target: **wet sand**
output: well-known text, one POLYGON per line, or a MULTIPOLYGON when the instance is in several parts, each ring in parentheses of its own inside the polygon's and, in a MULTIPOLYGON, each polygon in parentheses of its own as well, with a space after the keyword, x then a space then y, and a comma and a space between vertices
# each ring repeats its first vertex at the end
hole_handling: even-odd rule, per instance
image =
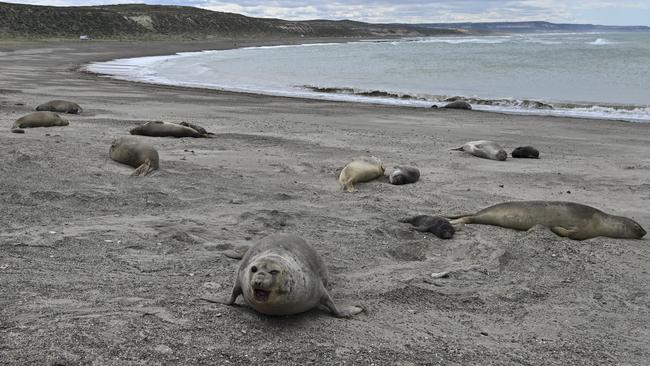
POLYGON ((454 214, 474 211, 507 200, 565 200, 588 204, 609 213, 631 217, 650 229, 650 124, 337 103, 130 83, 77 72, 86 62, 260 43, 215 41, 176 43, 89 42, 16 44, 0 42, 0 211, 0 360, 9 365, 44 364, 149 365, 153 364, 414 365, 592 365, 596 364, 643 365, 650 359, 650 249, 648 241, 602 238, 574 242, 541 228, 525 232, 490 226, 461 226, 451 241, 414 231, 396 219, 411 214, 454 214), (223 252, 278 232, 299 234, 315 247, 327 264, 332 278, 332 297, 339 304, 364 306, 366 312, 351 319, 336 319, 319 310, 291 317, 267 317, 245 307, 227 307, 200 299, 229 296, 239 261, 225 257, 223 252), (146 178, 130 177, 133 168, 108 159, 110 141, 140 123, 157 120, 196 123, 217 135, 210 139, 147 138, 160 153, 161 169, 146 178), (353 156, 377 155, 387 168, 400 164, 417 166, 423 174, 417 184, 396 187, 381 180, 358 185, 358 193, 344 193, 336 183, 337 173, 353 156), (73 100, 85 108, 82 115, 68 115, 70 126, 26 129, 25 135, 9 132, 15 120, 51 98, 73 100), (500 163, 449 150, 478 138, 497 141, 509 150, 531 144, 541 151, 540 160, 512 159, 500 163), (447 278, 433 279, 431 274, 450 270, 447 278))

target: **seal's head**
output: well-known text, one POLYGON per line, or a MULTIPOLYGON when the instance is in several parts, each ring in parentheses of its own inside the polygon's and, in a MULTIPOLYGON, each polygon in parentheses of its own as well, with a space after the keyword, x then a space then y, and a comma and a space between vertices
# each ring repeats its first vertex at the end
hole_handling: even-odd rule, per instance
POLYGON ((279 302, 280 298, 291 292, 293 280, 288 265, 283 258, 276 256, 268 256, 259 259, 251 263, 247 268, 249 284, 250 294, 249 298, 256 303, 261 305, 279 302))
POLYGON ((503 161, 507 159, 507 152, 504 150, 499 150, 496 155, 496 160, 503 161))
POLYGON ((611 219, 607 222, 606 226, 616 234, 610 236, 613 237, 633 239, 640 239, 644 237, 647 233, 637 222, 629 218, 620 216, 610 216, 611 219))

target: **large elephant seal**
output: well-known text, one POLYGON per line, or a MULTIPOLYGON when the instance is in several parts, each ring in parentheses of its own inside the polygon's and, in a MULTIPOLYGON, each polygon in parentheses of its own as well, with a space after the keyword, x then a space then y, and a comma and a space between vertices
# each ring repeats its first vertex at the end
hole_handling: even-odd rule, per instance
POLYGON ((159 168, 159 158, 158 153, 154 147, 134 137, 127 136, 114 139, 109 150, 109 154, 112 160, 137 168, 132 174, 132 176, 144 176, 159 168))
POLYGON ((518 147, 513 150, 511 154, 512 158, 528 158, 539 159, 539 151, 533 147, 531 146, 524 146, 522 147, 518 147))
POLYGON ((455 229, 447 219, 440 217, 425 215, 418 215, 399 219, 399 222, 405 223, 409 223, 413 226, 415 230, 422 232, 430 232, 442 239, 449 239, 454 235, 455 229))
POLYGON ((449 216, 452 224, 480 224, 493 225, 520 230, 528 230, 536 225, 542 225, 548 227, 558 235, 577 240, 582 240, 600 236, 619 238, 641 239, 647 232, 635 221, 625 217, 610 215, 592 207, 570 202, 544 201, 516 201, 498 204, 484 209, 474 214, 469 215, 449 216))
POLYGON ((374 157, 364 157, 356 158, 344 167, 339 176, 338 181, 345 191, 354 192, 354 184, 360 182, 366 182, 383 176, 384 171, 385 169, 379 158, 374 157))
POLYGON ((19 118, 15 122, 12 129, 31 128, 38 127, 42 127, 65 126, 69 125, 69 121, 63 118, 56 113, 47 111, 40 112, 34 112, 19 118))
POLYGON ((140 135, 156 137, 178 137, 176 138, 189 137, 198 138, 207 136, 192 128, 173 123, 169 123, 158 121, 149 122, 131 129, 130 132, 133 135, 140 135))
POLYGON ((420 176, 420 172, 418 168, 407 166, 395 166, 388 176, 389 183, 394 185, 398 185, 409 184, 414 183, 418 181, 420 176))
POLYGON ((471 110, 472 108, 470 104, 464 101, 456 101, 449 103, 442 107, 442 108, 449 109, 471 110))
POLYGON ((77 103, 61 100, 53 100, 39 105, 36 108, 37 111, 47 111, 63 113, 76 114, 81 113, 82 109, 77 103))
POLYGON ((501 146, 496 143, 492 141, 482 140, 477 141, 472 141, 468 142, 461 147, 451 150, 463 151, 467 152, 475 156, 488 159, 503 161, 507 159, 507 153, 501 146))
POLYGON ((252 308, 261 313, 271 315, 289 315, 304 312, 318 306, 325 308, 333 315, 337 317, 350 317, 364 310, 358 307, 336 307, 327 289, 328 283, 328 271, 317 252, 301 238, 294 235, 282 234, 274 234, 263 239, 248 250, 241 262, 231 297, 226 303, 233 306, 238 296, 242 295, 245 302, 252 308))

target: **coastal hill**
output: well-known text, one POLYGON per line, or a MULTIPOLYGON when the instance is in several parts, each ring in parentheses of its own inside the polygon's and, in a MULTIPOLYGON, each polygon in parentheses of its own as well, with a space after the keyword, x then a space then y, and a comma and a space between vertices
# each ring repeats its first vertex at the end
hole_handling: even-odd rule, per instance
POLYGON ((588 24, 571 24, 553 23, 542 21, 528 21, 526 22, 493 22, 471 23, 441 23, 417 24, 417 26, 430 28, 447 29, 451 28, 477 32, 496 32, 519 33, 550 32, 586 32, 609 31, 650 31, 650 27, 644 26, 612 26, 588 24))
POLYGON ((100 39, 188 39, 222 37, 354 37, 425 36, 463 34, 463 31, 410 25, 386 24, 374 24, 344 20, 340 21, 319 20, 303 21, 288 21, 277 19, 254 18, 232 13, 217 12, 188 6, 169 6, 136 4, 97 6, 61 7, 0 3, 0 37, 32 39, 75 38, 84 35, 100 39))

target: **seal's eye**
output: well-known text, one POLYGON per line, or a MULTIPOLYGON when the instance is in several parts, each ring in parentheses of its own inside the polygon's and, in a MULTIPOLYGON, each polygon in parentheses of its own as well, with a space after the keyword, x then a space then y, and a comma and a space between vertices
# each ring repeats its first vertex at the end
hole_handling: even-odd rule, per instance
POLYGON ((272 275, 276 275, 280 272, 277 270, 271 270, 270 273, 272 275))
POLYGON ((256 266, 252 266, 251 268, 251 272, 254 273, 258 272, 257 271, 257 267, 256 266))

